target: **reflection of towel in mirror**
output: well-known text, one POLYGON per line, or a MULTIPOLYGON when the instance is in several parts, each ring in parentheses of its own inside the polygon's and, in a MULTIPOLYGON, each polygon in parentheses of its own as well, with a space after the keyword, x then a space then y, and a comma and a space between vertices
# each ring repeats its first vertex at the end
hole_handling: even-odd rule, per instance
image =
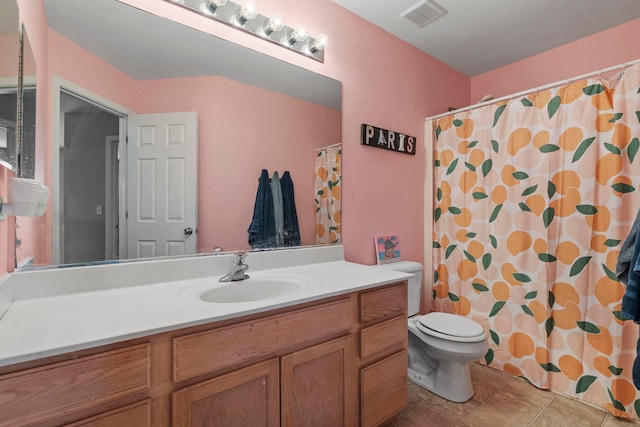
POLYGON ((281 179, 282 196, 283 204, 283 220, 284 246, 299 246, 301 241, 294 195, 294 186, 289 171, 285 171, 281 179))
POLYGON ((283 215, 283 198, 281 186, 281 182, 277 171, 275 171, 272 176, 270 184, 273 198, 275 225, 276 234, 277 240, 277 246, 282 246, 284 241, 283 236, 283 224, 284 220, 283 215))
POLYGON ((248 230, 249 235, 248 242, 255 249, 277 247, 273 198, 267 169, 263 169, 259 181, 254 207, 253 217, 248 230))
POLYGON ((639 211, 628 235, 620 249, 616 266, 616 275, 618 279, 624 283, 627 283, 630 267, 632 264, 632 259, 634 256, 634 250, 636 245, 636 241, 640 227, 640 211, 639 211))

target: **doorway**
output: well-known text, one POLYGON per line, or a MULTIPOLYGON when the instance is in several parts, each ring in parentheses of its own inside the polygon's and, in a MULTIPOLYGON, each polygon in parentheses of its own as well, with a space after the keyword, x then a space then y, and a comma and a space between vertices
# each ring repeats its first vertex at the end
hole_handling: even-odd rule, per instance
POLYGON ((119 219, 112 214, 119 211, 118 189, 120 162, 118 137, 121 117, 72 93, 63 91, 60 95, 60 127, 61 143, 59 149, 60 215, 60 262, 65 264, 119 259, 119 250, 115 244, 118 240, 119 219))

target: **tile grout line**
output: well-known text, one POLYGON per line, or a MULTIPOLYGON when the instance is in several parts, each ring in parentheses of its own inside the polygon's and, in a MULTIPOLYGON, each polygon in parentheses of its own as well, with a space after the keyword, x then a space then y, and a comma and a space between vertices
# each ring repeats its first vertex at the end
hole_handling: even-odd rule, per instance
POLYGON ((461 425, 464 422, 481 408, 487 404, 494 396, 507 386, 510 382, 514 381, 515 377, 513 377, 513 378, 506 382, 493 393, 483 402, 476 408, 473 410, 465 417, 459 422, 455 425, 457 426, 461 425))
POLYGON ((541 408, 540 409, 534 418, 529 422, 528 426, 531 426, 539 418, 548 407, 555 398, 556 398, 557 394, 553 391, 549 390, 553 395, 551 399, 541 408))

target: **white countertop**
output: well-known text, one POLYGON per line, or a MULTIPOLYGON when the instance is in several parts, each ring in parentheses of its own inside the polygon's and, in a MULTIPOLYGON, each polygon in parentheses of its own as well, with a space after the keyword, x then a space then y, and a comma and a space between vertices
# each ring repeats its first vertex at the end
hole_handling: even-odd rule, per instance
POLYGON ((234 285, 217 282, 221 275, 102 289, 25 298, 13 301, 0 321, 0 366, 8 365, 141 337, 167 331, 271 310, 378 286, 410 278, 409 274, 341 261, 331 261, 269 269, 249 270, 250 277, 258 279, 269 277, 296 276, 304 279, 305 286, 294 293, 266 300, 238 303, 214 303, 201 301, 199 294, 210 287, 234 285))

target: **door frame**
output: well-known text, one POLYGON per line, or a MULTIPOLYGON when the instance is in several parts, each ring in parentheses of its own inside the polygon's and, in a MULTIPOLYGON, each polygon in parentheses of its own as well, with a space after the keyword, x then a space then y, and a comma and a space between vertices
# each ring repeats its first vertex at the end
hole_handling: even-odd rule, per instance
MULTIPOLYGON (((52 104, 52 116, 51 131, 52 145, 51 158, 52 162, 51 177, 51 200, 52 204, 51 215, 51 264, 59 264, 63 263, 62 241, 64 233, 61 221, 64 215, 60 180, 61 176, 60 165, 60 150, 63 146, 64 136, 64 130, 61 125, 60 94, 64 92, 84 100, 119 117, 119 135, 120 141, 126 141, 126 119, 128 115, 134 114, 134 111, 59 76, 54 74, 52 81, 52 90, 51 94, 52 104)), ((126 185, 126 168, 121 166, 126 163, 126 158, 121 158, 121 165, 119 175, 119 200, 121 208, 125 206, 126 196, 124 189, 126 185)), ((121 209, 120 220, 120 237, 125 231, 123 225, 124 209, 121 209)))
POLYGON ((111 135, 105 137, 105 203, 103 209, 103 213, 105 216, 105 259, 116 259, 120 258, 120 249, 117 243, 123 238, 119 234, 118 228, 119 224, 119 208, 118 187, 114 184, 116 176, 120 181, 120 172, 119 159, 123 159, 122 149, 119 136, 115 135, 111 135))

